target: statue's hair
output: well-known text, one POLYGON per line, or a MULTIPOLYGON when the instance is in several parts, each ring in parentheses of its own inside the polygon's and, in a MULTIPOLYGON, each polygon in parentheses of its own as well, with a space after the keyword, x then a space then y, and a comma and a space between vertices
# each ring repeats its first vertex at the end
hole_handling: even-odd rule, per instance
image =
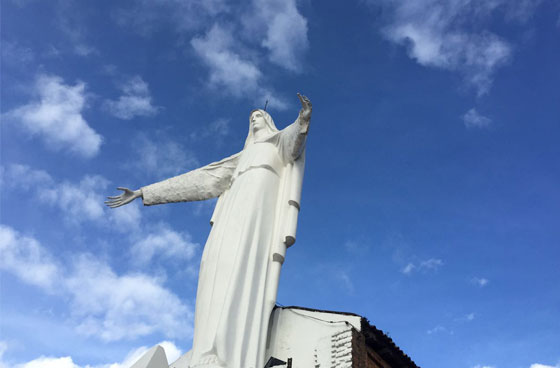
POLYGON ((261 112, 263 116, 268 130, 269 130, 270 134, 271 135, 272 135, 278 132, 278 129, 277 129, 273 120, 269 113, 264 110, 260 109, 256 109, 251 111, 249 118, 249 131, 244 147, 245 147, 249 144, 254 140, 253 131, 251 123, 251 117, 253 113, 257 111, 261 112))

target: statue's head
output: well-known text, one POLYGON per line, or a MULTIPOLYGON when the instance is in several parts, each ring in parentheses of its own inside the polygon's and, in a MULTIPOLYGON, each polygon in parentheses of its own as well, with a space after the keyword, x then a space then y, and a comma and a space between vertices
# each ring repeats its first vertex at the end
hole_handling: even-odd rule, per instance
POLYGON ((271 116, 265 111, 261 109, 256 109, 251 112, 250 117, 250 124, 249 133, 246 141, 245 146, 253 141, 256 131, 265 131, 258 134, 268 135, 272 135, 278 131, 271 116))

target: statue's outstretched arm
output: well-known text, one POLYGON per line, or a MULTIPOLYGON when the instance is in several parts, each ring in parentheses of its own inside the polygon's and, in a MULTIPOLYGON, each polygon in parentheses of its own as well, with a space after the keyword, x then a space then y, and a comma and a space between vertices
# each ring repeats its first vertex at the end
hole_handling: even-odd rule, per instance
POLYGON ((122 195, 108 197, 108 199, 105 203, 112 208, 116 208, 131 202, 135 199, 141 197, 143 201, 144 205, 151 205, 175 202, 192 201, 199 201, 217 197, 229 187, 234 170, 235 170, 240 153, 178 176, 153 184, 146 186, 134 191, 123 187, 116 188, 123 191, 122 195))

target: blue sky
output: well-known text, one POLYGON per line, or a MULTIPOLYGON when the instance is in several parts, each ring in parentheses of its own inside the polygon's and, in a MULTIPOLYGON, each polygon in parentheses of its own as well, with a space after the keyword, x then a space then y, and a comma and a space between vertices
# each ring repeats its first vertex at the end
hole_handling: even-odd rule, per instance
POLYGON ((296 91, 310 96, 314 109, 307 150, 307 162, 297 243, 289 250, 280 283, 279 304, 359 313, 383 330, 421 367, 508 368, 560 368, 560 189, 560 68, 560 5, 552 0, 348 1, 275 0, 105 1, 71 1, 5 0, 1 10, 2 102, 0 269, 1 274, 0 365, 4 367, 125 367, 146 348, 162 341, 171 359, 190 349, 197 270, 214 202, 175 204, 143 208, 139 202, 113 211, 103 207, 103 199, 121 185, 135 189, 238 152, 247 134, 249 112, 269 101, 268 109, 280 128, 294 121, 299 108, 296 91))

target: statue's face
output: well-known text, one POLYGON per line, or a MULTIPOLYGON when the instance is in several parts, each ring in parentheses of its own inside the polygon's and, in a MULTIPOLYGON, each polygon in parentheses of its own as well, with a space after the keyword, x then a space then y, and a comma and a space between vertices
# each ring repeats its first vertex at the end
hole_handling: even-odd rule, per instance
POLYGON ((255 111, 251 116, 250 120, 252 125, 253 131, 257 131, 266 128, 266 123, 263 114, 259 111, 255 111))

